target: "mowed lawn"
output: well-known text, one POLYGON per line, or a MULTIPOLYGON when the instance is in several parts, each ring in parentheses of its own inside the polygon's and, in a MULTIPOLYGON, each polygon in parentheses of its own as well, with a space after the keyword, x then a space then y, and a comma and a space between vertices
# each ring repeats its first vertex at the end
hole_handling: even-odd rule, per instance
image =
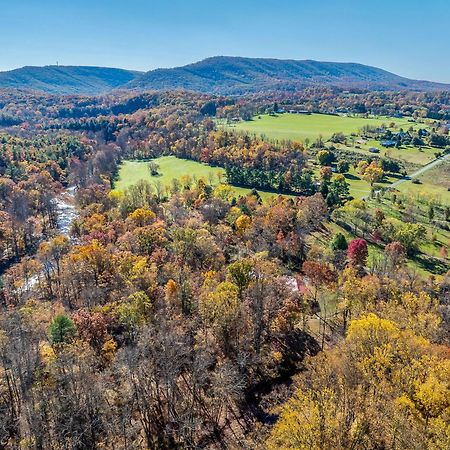
POLYGON ((213 167, 193 161, 180 159, 173 156, 165 156, 152 160, 160 166, 159 176, 151 176, 148 166, 149 161, 126 160, 120 166, 118 179, 115 183, 115 189, 122 191, 141 180, 145 180, 154 184, 158 182, 164 187, 171 185, 173 179, 180 179, 185 176, 189 176, 193 179, 203 178, 207 181, 211 180, 213 184, 219 183, 219 176, 225 177, 225 172, 223 168, 213 167))
POLYGON ((418 124, 407 121, 409 119, 397 119, 385 117, 375 118, 350 117, 320 114, 314 114, 308 115, 283 113, 275 116, 266 115, 256 116, 250 121, 245 121, 234 124, 225 124, 224 126, 232 130, 246 132, 277 140, 293 140, 304 141, 308 139, 312 142, 321 136, 325 139, 329 139, 333 133, 341 132, 347 135, 355 133, 362 128, 367 125, 374 127, 378 127, 384 124, 388 127, 390 123, 395 123, 397 127, 407 129, 418 124))
MULTIPOLYGON (((159 176, 151 176, 148 166, 149 161, 129 160, 123 162, 119 169, 118 177, 113 188, 118 191, 122 191, 142 180, 146 180, 153 184, 159 183, 163 187, 170 187, 174 179, 179 180, 188 175, 194 181, 202 178, 208 183, 216 185, 220 182, 226 182, 225 169, 218 167, 212 167, 208 165, 189 160, 180 159, 174 156, 165 156, 151 160, 159 165, 159 176)), ((243 196, 249 193, 250 189, 232 186, 236 196, 243 196)), ((258 190, 263 201, 278 194, 267 192, 258 190)))

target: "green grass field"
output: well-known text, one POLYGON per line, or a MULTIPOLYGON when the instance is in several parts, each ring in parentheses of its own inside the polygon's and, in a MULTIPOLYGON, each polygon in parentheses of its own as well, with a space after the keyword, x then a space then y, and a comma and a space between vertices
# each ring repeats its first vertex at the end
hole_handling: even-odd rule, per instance
POLYGON ((378 127, 383 124, 388 125, 393 122, 397 127, 406 129, 416 125, 406 119, 395 119, 386 117, 376 118, 366 118, 339 116, 320 114, 304 115, 287 113, 274 116, 266 115, 256 116, 252 121, 245 121, 234 124, 225 124, 224 126, 232 130, 252 133, 261 136, 276 140, 298 140, 303 141, 308 138, 311 142, 321 136, 325 139, 329 139, 333 133, 340 132, 349 135, 356 132, 366 125, 378 127))
POLYGON ((381 152, 375 155, 381 157, 385 157, 389 159, 394 159, 403 162, 407 167, 410 163, 416 166, 422 166, 427 164, 435 159, 435 155, 436 149, 429 147, 420 148, 412 146, 403 146, 399 148, 383 148, 377 140, 368 140, 361 143, 356 143, 353 147, 337 144, 334 145, 339 149, 356 152, 369 157, 374 155, 369 150, 369 148, 374 147, 378 148, 381 152))
POLYGON ((140 161, 130 160, 124 161, 120 167, 118 178, 114 186, 116 190, 124 190, 130 186, 135 184, 141 180, 145 180, 149 181, 153 184, 160 183, 163 187, 170 186, 173 179, 180 179, 184 176, 189 176, 194 179, 204 178, 206 180, 210 180, 216 185, 219 181, 219 176, 224 176, 225 172, 222 168, 216 168, 190 160, 182 160, 172 156, 165 156, 152 160, 160 166, 159 176, 151 176, 148 166, 148 161, 140 161))
MULTIPOLYGON (((203 178, 207 182, 216 185, 221 181, 225 182, 225 169, 218 167, 212 167, 198 162, 176 158, 175 156, 165 156, 152 160, 159 165, 159 176, 152 176, 148 168, 148 161, 127 160, 122 163, 119 169, 118 177, 114 186, 115 190, 122 191, 142 180, 148 181, 155 185, 159 182, 162 187, 171 187, 173 178, 179 180, 188 175, 193 181, 203 178)), ((242 196, 249 193, 250 189, 232 186, 237 196, 242 196)), ((265 200, 277 194, 269 192, 258 191, 262 199, 265 200)))
MULTIPOLYGON (((360 198, 368 196, 370 194, 371 188, 369 183, 363 179, 361 175, 357 173, 354 169, 351 169, 349 173, 345 174, 346 181, 349 183, 349 187, 350 193, 354 198, 360 198)), ((394 182, 399 179, 391 176, 385 176, 381 182, 375 184, 373 188, 377 189, 385 188, 394 182)))
MULTIPOLYGON (((365 197, 370 195, 371 189, 370 184, 362 178, 362 176, 352 167, 349 172, 344 175, 349 186, 350 195, 355 198, 360 198, 365 197)), ((375 184, 375 189, 379 189, 388 187, 388 186, 399 179, 391 176, 385 176, 381 182, 375 184)), ((316 178, 320 178, 320 167, 316 166, 312 168, 316 178)))
MULTIPOLYGON (((312 142, 321 136, 327 141, 334 132, 342 132, 348 137, 353 133, 357 133, 364 125, 368 125, 377 127, 383 124, 388 125, 395 123, 397 129, 403 128, 405 130, 411 127, 417 128, 419 124, 403 119, 395 119, 386 117, 374 118, 367 118, 314 114, 310 115, 285 114, 276 116, 263 115, 255 117, 252 121, 224 125, 229 129, 239 132, 249 132, 269 139, 280 140, 287 139, 303 141, 307 138, 312 142)), ((386 157, 404 162, 406 165, 423 166, 435 158, 434 154, 436 150, 429 147, 420 148, 411 146, 404 146, 398 149, 394 148, 386 149, 380 146, 379 142, 374 140, 366 140, 356 137, 349 137, 347 145, 335 144, 338 149, 355 152, 368 157, 373 156, 368 149, 372 147, 379 147, 380 153, 376 156, 386 157)), ((427 124, 420 124, 421 127, 427 127, 427 124)))
POLYGON ((404 183, 397 187, 400 192, 406 192, 410 194, 430 199, 434 199, 445 204, 450 205, 450 191, 448 190, 450 187, 450 161, 445 161, 441 164, 433 168, 419 176, 418 179, 422 184, 415 184, 410 181, 404 183))

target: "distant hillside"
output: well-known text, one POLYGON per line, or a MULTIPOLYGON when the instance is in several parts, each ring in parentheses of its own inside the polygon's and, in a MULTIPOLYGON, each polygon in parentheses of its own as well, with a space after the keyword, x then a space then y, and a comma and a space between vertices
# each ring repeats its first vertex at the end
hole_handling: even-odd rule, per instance
POLYGON ((357 87, 378 90, 412 90, 421 91, 450 89, 450 85, 407 79, 378 68, 352 63, 345 63, 323 62, 308 60, 302 61, 218 56, 206 59, 199 62, 178 68, 153 70, 133 80, 128 86, 133 89, 152 89, 161 90, 182 89, 209 93, 232 94, 239 94, 269 90, 293 90, 313 84, 331 85, 345 87, 357 87))
POLYGON ((378 68, 354 63, 345 63, 323 62, 308 60, 303 61, 234 57, 213 57, 186 66, 169 69, 157 69, 145 73, 113 68, 70 66, 25 67, 7 72, 0 72, 0 88, 11 88, 32 90, 55 94, 77 94, 94 95, 106 93, 115 89, 152 90, 169 90, 180 89, 206 93, 223 94, 240 94, 278 90, 293 91, 312 85, 323 85, 374 90, 411 90, 415 91, 450 90, 450 85, 407 79, 378 68))
POLYGON ((5 72, 0 72, 0 88, 11 88, 32 90, 55 94, 84 94, 89 95, 105 93, 122 86, 135 79, 141 73, 120 69, 110 68, 75 66, 51 66, 39 67, 30 66, 5 72))

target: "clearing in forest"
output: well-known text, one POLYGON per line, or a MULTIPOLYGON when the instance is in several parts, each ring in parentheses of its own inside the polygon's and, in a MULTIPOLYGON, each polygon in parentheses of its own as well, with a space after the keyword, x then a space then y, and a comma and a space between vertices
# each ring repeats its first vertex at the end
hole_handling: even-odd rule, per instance
MULTIPOLYGON (((189 177, 193 181, 203 178, 209 184, 216 185, 222 182, 226 182, 225 170, 220 167, 213 167, 205 164, 190 160, 181 159, 174 156, 164 156, 150 160, 159 166, 158 171, 158 175, 151 175, 149 168, 149 161, 135 160, 126 160, 120 165, 118 176, 114 186, 115 190, 122 191, 142 180, 148 181, 154 185, 159 183, 162 188, 171 187, 174 179, 182 181, 184 177, 189 177)), ((237 196, 249 194, 250 189, 233 186, 233 190, 237 196)), ((262 199, 265 200, 277 194, 275 193, 258 190, 262 199)))

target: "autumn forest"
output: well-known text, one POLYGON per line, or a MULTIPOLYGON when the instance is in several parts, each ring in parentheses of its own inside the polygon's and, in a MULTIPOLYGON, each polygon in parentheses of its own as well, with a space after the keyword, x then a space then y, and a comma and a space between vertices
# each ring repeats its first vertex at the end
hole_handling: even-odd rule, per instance
POLYGON ((229 96, 181 91, 115 92, 98 96, 49 94, 8 89, 0 90, 0 449, 173 449, 448 450, 450 446, 450 207, 450 134, 450 96, 448 92, 395 92, 313 86, 301 90, 229 96), (142 165, 144 176, 131 182, 123 169, 131 162, 142 165), (280 137, 286 123, 302 129, 306 138, 280 137), (188 162, 190 169, 179 178, 166 173, 188 162), (336 121, 336 130, 322 132, 324 121, 336 121), (260 124, 264 132, 247 129, 260 124))

